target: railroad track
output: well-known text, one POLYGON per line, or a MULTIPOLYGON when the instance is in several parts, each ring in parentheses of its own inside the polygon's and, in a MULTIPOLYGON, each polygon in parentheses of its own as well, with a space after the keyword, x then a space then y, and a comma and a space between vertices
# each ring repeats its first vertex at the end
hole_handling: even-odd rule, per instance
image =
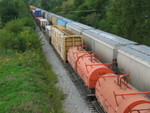
POLYGON ((96 95, 88 94, 86 89, 87 88, 83 86, 85 86, 83 82, 79 77, 75 71, 74 70, 69 63, 65 63, 61 58, 53 46, 51 45, 53 48, 53 49, 57 55, 63 66, 67 71, 70 78, 74 84, 77 88, 80 93, 80 94, 84 100, 85 102, 88 106, 91 113, 104 113, 104 112, 101 107, 100 108, 98 103, 95 103, 95 101, 92 101, 96 99, 95 96, 96 95))
MULTIPOLYGON (((60 59, 62 61, 64 68, 66 68, 67 71, 68 69, 68 73, 75 86, 76 86, 82 96, 84 100, 88 106, 90 111, 92 112, 90 113, 100 113, 98 112, 97 111, 94 107, 92 102, 94 97, 90 98, 92 97, 88 96, 86 89, 84 86, 84 84, 78 76, 77 74, 73 69, 69 63, 65 63, 60 59)), ((103 113, 102 111, 101 113, 103 113)))
MULTIPOLYGON (((73 69, 69 63, 65 63, 61 58, 53 46, 51 45, 53 48, 53 49, 61 62, 63 66, 67 71, 70 78, 79 91, 80 93, 80 94, 84 100, 85 102, 88 106, 91 113, 104 113, 102 109, 97 102, 95 96, 95 94, 88 94, 88 92, 85 86, 83 81, 81 80, 77 74, 73 69)), ((37 25, 39 24, 36 23, 38 28, 39 28, 39 29, 44 35, 47 40, 47 35, 45 34, 44 29, 40 28, 41 27, 37 25)))

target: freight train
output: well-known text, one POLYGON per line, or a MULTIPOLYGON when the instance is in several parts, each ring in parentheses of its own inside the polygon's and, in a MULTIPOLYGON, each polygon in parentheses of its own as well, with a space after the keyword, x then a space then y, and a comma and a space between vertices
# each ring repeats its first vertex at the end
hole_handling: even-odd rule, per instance
POLYGON ((150 75, 150 48, 144 45, 138 45, 138 43, 128 40, 106 32, 92 28, 92 27, 74 21, 63 17, 32 6, 30 6, 31 13, 37 22, 40 27, 46 35, 48 40, 53 46, 57 52, 64 62, 69 63, 77 74, 77 75, 83 82, 85 86, 90 92, 95 94, 96 100, 93 100, 93 104, 98 104, 99 108, 103 108, 103 112, 112 113, 150 113, 150 100, 145 96, 150 94, 149 89, 150 91, 150 81, 149 83, 150 78, 149 73, 150 75), (44 18, 47 19, 41 22, 40 18, 44 18), (148 92, 141 92, 138 90, 146 91, 148 92), (48 22, 51 25, 47 25, 48 22))

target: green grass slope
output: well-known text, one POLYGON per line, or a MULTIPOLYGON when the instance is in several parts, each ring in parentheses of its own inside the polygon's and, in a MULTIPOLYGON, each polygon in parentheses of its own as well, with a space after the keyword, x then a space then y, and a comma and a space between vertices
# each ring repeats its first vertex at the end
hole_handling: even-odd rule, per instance
POLYGON ((38 52, 30 51, 30 50, 23 53, 18 53, 9 55, 1 56, 0 57, 0 93, 0 113, 62 113, 63 111, 61 107, 61 100, 65 97, 59 89, 55 87, 55 83, 57 82, 56 76, 53 72, 50 67, 45 61, 44 57, 38 52))

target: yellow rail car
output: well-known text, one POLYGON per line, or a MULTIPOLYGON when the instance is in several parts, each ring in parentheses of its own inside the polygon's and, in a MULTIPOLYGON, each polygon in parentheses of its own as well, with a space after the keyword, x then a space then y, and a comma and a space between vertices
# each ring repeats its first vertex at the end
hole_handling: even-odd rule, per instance
POLYGON ((69 31, 64 27, 60 25, 56 25, 52 26, 52 29, 51 42, 54 47, 60 56, 63 60, 65 62, 67 61, 67 57, 66 56, 69 48, 73 46, 78 46, 83 45, 83 39, 81 35, 75 35, 71 32, 69 31))

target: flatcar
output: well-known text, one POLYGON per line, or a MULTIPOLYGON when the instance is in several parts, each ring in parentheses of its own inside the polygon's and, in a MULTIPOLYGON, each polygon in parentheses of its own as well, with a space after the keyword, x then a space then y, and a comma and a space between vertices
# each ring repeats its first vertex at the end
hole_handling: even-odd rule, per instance
POLYGON ((55 25, 51 27, 51 31, 52 33, 51 38, 51 42, 54 47, 59 54, 65 63, 67 60, 67 53, 70 47, 79 45, 83 45, 83 39, 81 35, 75 35, 71 32, 67 30, 64 26, 59 25, 55 25))

